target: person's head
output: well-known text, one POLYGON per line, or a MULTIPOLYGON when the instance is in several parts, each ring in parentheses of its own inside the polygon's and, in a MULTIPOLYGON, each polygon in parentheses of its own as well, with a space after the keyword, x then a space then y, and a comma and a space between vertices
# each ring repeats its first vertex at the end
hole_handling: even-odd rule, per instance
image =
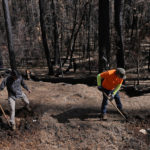
POLYGON ((12 70, 11 75, 14 80, 17 80, 15 79, 19 78, 20 75, 18 71, 16 70, 12 70))
POLYGON ((126 79, 126 74, 125 69, 121 68, 117 68, 116 70, 116 74, 119 78, 126 79))

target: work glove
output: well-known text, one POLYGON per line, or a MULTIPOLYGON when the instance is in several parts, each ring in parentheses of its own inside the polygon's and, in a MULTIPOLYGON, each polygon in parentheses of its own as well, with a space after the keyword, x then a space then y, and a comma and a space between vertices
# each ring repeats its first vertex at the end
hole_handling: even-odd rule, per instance
POLYGON ((98 90, 103 92, 103 87, 101 86, 96 87, 98 88, 98 90))
POLYGON ((111 102, 114 98, 114 96, 111 92, 108 96, 108 98, 111 102))

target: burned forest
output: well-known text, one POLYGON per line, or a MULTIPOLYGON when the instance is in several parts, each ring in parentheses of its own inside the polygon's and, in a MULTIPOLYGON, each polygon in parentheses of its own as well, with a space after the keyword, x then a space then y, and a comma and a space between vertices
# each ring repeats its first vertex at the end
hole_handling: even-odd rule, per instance
POLYGON ((1 0, 0 3, 0 103, 0 150, 132 150, 150 150, 150 84, 150 0, 67 0, 63 1, 59 0, 1 0))

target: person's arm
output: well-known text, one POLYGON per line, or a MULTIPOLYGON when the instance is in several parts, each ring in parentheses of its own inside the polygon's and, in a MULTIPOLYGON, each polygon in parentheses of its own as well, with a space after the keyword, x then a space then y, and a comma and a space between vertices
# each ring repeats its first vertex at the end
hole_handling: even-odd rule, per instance
POLYGON ((97 86, 101 86, 101 75, 99 73, 97 76, 97 86))
POLYGON ((22 87, 28 91, 29 93, 30 91, 24 81, 22 77, 21 78, 21 83, 22 87))
POLYGON ((116 94, 120 89, 122 85, 123 84, 118 84, 114 90, 113 93, 114 97, 116 94))
POLYGON ((3 79, 2 83, 0 85, 0 91, 1 91, 5 88, 6 84, 6 80, 8 79, 5 79, 7 78, 3 79))

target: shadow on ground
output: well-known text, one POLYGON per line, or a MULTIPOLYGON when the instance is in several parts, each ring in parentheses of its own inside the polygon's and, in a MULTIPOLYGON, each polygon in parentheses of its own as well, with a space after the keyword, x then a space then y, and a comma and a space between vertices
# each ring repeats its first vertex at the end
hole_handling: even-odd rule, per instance
POLYGON ((77 118, 83 121, 86 119, 91 118, 99 118, 99 116, 100 110, 99 110, 95 108, 96 109, 92 108, 94 109, 90 108, 75 108, 71 109, 62 113, 61 113, 57 115, 52 115, 53 118, 57 119, 59 123, 68 123, 69 121, 69 119, 77 119, 77 118))

